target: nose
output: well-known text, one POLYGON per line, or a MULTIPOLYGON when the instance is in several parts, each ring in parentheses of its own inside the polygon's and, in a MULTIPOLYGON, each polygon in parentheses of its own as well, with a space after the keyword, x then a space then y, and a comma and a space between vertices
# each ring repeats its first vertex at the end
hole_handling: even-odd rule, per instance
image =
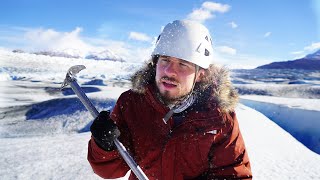
POLYGON ((164 70, 165 74, 172 77, 172 76, 176 76, 177 74, 177 69, 174 63, 171 62, 166 65, 168 66, 165 66, 164 70))

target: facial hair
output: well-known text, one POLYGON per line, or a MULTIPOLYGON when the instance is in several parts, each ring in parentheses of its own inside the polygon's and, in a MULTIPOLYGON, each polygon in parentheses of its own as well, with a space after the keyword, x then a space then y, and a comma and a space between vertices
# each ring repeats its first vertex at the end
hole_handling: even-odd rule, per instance
POLYGON ((179 81, 174 78, 166 76, 164 76, 156 83, 159 84, 156 86, 160 96, 161 101, 166 105, 169 105, 174 104, 184 98, 187 94, 185 95, 176 96, 170 97, 170 92, 166 90, 165 91, 161 93, 161 91, 160 90, 158 85, 160 84, 162 83, 162 80, 164 80, 172 82, 172 83, 177 85, 177 87, 178 89, 180 85, 179 81))

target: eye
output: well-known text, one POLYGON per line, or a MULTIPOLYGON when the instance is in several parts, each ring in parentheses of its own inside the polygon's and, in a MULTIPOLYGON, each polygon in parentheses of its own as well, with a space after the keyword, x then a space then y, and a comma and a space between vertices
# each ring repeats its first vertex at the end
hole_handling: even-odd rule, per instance
POLYGON ((180 63, 178 64, 182 67, 187 67, 188 65, 184 63, 180 63))
POLYGON ((162 63, 166 63, 170 62, 169 59, 165 58, 161 58, 160 60, 162 63))

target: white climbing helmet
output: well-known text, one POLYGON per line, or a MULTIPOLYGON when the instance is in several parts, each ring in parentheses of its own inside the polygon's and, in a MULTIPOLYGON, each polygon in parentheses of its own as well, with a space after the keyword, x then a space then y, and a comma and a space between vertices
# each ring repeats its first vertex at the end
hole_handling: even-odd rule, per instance
POLYGON ((199 23, 193 21, 185 20, 177 20, 166 25, 162 32, 159 36, 157 40, 155 49, 152 53, 152 56, 157 55, 162 55, 169 56, 177 58, 182 59, 195 64, 203 68, 207 69, 212 62, 213 52, 212 39, 208 30, 205 26, 199 23))

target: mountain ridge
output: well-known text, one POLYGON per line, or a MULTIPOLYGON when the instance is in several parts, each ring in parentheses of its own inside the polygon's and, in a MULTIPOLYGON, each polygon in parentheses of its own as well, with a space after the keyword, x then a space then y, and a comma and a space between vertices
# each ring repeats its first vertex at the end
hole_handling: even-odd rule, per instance
POLYGON ((274 62, 265 65, 259 66, 255 69, 294 69, 313 70, 320 70, 320 49, 314 53, 306 55, 305 57, 293 60, 284 61, 274 62))
POLYGON ((85 54, 84 53, 79 51, 79 50, 74 49, 56 50, 45 50, 30 52, 26 52, 20 49, 15 49, 11 51, 14 53, 27 53, 32 54, 49 56, 54 57, 74 58, 78 59, 81 58, 86 59, 101 60, 116 61, 123 62, 127 62, 122 57, 111 51, 107 49, 106 49, 102 51, 95 51, 89 52, 85 54))

